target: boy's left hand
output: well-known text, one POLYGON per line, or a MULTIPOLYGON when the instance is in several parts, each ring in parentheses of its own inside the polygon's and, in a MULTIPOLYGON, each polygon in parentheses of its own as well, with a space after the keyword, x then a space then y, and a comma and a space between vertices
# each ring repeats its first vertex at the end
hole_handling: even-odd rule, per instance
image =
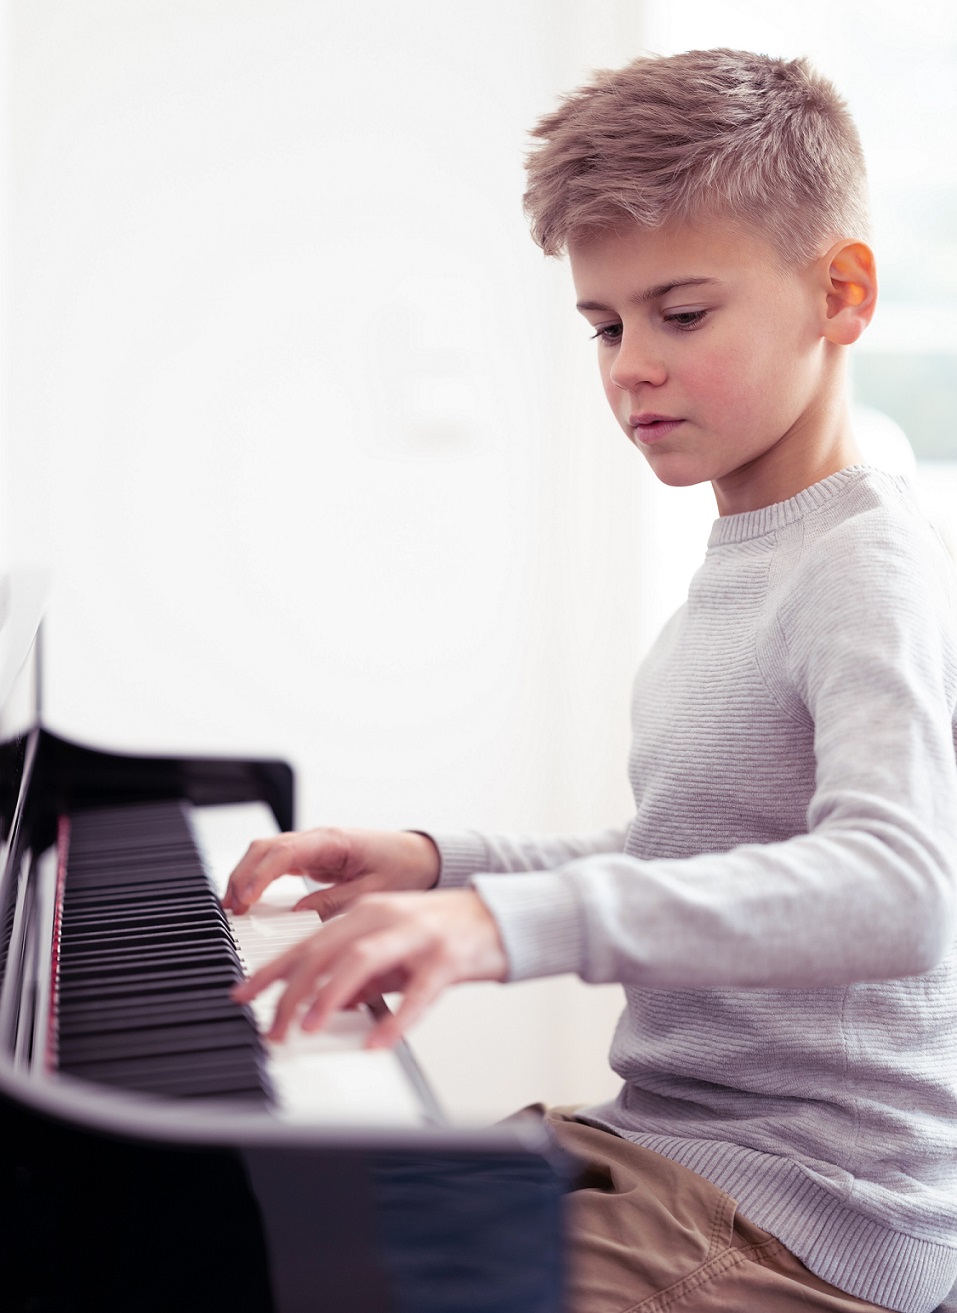
POLYGON ((470 980, 505 980, 508 962, 496 923, 479 896, 472 890, 437 891, 372 894, 361 897, 343 912, 232 990, 235 1000, 246 1003, 278 979, 287 981, 267 1038, 280 1041, 299 1012, 303 1031, 319 1031, 335 1011, 356 1005, 382 992, 402 991, 403 999, 395 1013, 381 1020, 369 1035, 367 1047, 390 1047, 450 984, 470 980))

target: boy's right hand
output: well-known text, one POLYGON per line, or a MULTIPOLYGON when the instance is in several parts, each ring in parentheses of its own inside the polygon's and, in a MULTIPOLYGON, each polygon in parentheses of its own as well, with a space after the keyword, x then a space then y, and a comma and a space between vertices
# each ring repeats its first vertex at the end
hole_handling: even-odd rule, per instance
POLYGON ((365 894, 385 891, 428 890, 438 882, 441 862, 437 848, 427 836, 419 833, 322 828, 286 833, 253 841, 230 877, 222 906, 238 914, 245 913, 272 881, 285 874, 305 876, 331 887, 308 894, 298 902, 296 910, 313 909, 325 920, 365 894))

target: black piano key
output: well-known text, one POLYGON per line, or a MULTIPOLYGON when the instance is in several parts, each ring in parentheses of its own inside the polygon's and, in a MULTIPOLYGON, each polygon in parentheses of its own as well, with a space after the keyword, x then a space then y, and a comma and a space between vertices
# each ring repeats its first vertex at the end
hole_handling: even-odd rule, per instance
POLYGON ((60 973, 61 984, 69 985, 73 981, 96 978, 106 981, 115 976, 132 978, 152 974, 169 968, 174 970, 180 967, 214 966, 220 962, 222 955, 215 951, 217 945, 190 947, 175 945, 166 945, 166 951, 150 951, 145 948, 128 955, 121 950, 111 952, 106 949, 100 954, 80 956, 66 963, 61 964, 60 973))
POLYGON ((64 911, 71 915, 80 916, 93 914, 100 910, 114 908, 118 911, 132 911, 139 907, 162 906, 172 896, 184 899, 187 903, 199 905, 211 905, 215 901, 210 891, 198 888, 195 876, 170 880, 156 880, 132 886, 116 883, 102 889, 87 889, 72 895, 68 893, 64 900, 64 911))
POLYGON ((85 852, 74 849, 71 864, 75 870, 78 889, 97 889, 114 882, 134 884, 147 883, 163 876, 174 878, 180 875, 187 876, 202 868, 196 851, 189 851, 176 847, 161 849, 117 852, 89 851, 85 852))
POLYGON ((63 927, 74 927, 79 932, 84 925, 100 923, 105 916, 114 919, 125 918, 147 918, 158 913, 169 913, 180 916, 185 920, 191 917, 207 917, 221 924, 225 922, 218 904, 214 905, 187 890, 179 891, 172 887, 146 899, 137 898, 123 899, 118 898, 77 906, 63 905, 61 918, 63 927))
POLYGON ((140 1030, 153 1026, 160 1026, 180 1021, 209 1020, 233 1017, 241 1009, 226 992, 212 994, 205 991, 192 994, 164 996, 155 1001, 138 998, 122 1000, 106 1005, 98 1001, 81 1005, 68 1005, 60 1011, 60 1034, 77 1035, 105 1033, 115 1030, 140 1030))
POLYGON ((212 989, 217 986, 229 988, 241 977, 235 966, 225 967, 218 964, 211 967, 194 967, 188 970, 169 970, 153 972, 139 977, 119 978, 102 981, 79 980, 70 983, 68 990, 61 991, 61 996, 70 1000, 101 999, 140 995, 144 997, 165 993, 180 993, 202 986, 212 989))
POLYGON ((115 928, 109 924, 100 931, 91 928, 80 934, 71 934, 69 944, 69 955, 73 960, 98 951, 106 952, 115 947, 142 945, 146 947, 165 945, 209 944, 219 948, 230 942, 230 936, 219 927, 204 925, 193 921, 188 923, 140 926, 135 924, 124 930, 115 928))
POLYGON ((186 1054, 198 1051, 211 1052, 218 1049, 247 1047, 255 1052, 248 1030, 247 1019, 237 1008, 231 1017, 199 1021, 194 1020, 176 1025, 158 1026, 121 1031, 103 1032, 93 1035, 61 1037, 59 1051, 61 1067, 68 1065, 73 1071, 83 1062, 95 1063, 115 1058, 137 1058, 145 1056, 186 1054))
POLYGON ((63 917, 61 932, 66 939, 80 941, 86 935, 99 931, 105 933, 126 931, 140 927, 144 931, 169 927, 187 927, 192 924, 212 930, 229 937, 228 925, 199 904, 193 904, 181 908, 155 909, 145 911, 141 914, 134 910, 104 910, 100 916, 86 916, 80 919, 63 917))
POLYGON ((195 1089, 211 1095, 222 1085, 231 1086, 239 1077, 245 1089, 256 1079, 261 1070, 259 1056, 244 1046, 239 1048, 183 1054, 140 1055, 61 1065, 61 1069, 71 1074, 128 1088, 165 1092, 171 1088, 195 1089))

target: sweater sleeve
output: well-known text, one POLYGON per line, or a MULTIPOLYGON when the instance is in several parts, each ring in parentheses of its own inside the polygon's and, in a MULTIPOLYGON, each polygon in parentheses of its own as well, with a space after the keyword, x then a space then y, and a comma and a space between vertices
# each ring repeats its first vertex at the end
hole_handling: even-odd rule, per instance
POLYGON ((553 869, 590 854, 623 852, 626 828, 607 828, 589 834, 532 836, 524 835, 491 835, 473 831, 439 833, 430 831, 429 836, 438 848, 442 862, 439 886, 445 888, 466 886, 476 873, 518 873, 553 869))
POLYGON ((921 528, 869 536, 858 525, 810 548, 779 615, 779 660, 769 676, 776 698, 813 722, 816 781, 807 816, 807 832, 776 843, 739 845, 728 851, 667 860, 642 860, 620 852, 590 854, 524 877, 473 875, 472 882, 497 920, 508 954, 512 979, 573 970, 589 982, 614 981, 654 988, 808 988, 921 974, 936 965, 954 941, 957 900, 957 773, 954 738, 955 656, 953 589, 943 565, 933 564, 921 528))

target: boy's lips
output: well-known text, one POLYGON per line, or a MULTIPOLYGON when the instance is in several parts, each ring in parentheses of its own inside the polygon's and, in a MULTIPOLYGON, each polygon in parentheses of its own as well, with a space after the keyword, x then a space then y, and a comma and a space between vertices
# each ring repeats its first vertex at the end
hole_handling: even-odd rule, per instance
POLYGON ((637 440, 643 443, 652 443, 669 435, 682 423, 683 419, 647 412, 629 417, 629 424, 632 429, 637 440))

